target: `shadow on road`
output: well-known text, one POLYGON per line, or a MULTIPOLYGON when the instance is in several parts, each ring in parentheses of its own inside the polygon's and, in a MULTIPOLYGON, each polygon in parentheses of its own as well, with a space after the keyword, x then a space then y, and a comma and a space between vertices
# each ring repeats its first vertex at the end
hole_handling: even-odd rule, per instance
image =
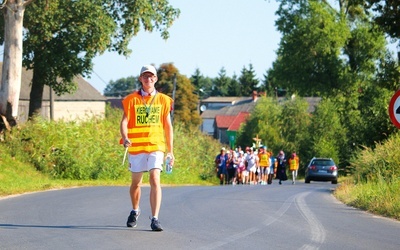
MULTIPOLYGON (((52 225, 54 226, 46 225, 32 225, 12 224, 0 224, 0 228, 4 229, 8 229, 29 228, 44 228, 49 229, 47 228, 54 229, 76 229, 83 230, 81 229, 88 230, 124 230, 122 231, 129 230, 134 230, 123 226, 113 226, 109 225, 105 226, 94 226, 74 225, 66 225, 60 226, 52 225)), ((133 229, 136 231, 145 231, 152 232, 151 230, 147 230, 141 229, 143 230, 137 229, 133 229)))

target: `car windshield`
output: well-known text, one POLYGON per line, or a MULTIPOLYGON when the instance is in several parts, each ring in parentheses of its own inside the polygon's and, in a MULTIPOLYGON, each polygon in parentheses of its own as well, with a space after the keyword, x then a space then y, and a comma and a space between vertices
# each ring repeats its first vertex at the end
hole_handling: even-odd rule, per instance
POLYGON ((315 160, 317 161, 313 161, 311 165, 326 166, 331 166, 335 165, 333 161, 329 160, 315 160))

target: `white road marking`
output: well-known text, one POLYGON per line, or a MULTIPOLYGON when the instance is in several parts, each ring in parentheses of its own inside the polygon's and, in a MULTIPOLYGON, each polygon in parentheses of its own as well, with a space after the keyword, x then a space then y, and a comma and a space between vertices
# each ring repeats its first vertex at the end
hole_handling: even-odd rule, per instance
POLYGON ((296 197, 295 202, 296 205, 298 209, 302 215, 309 225, 311 234, 311 244, 305 244, 299 249, 308 250, 319 249, 320 246, 324 243, 326 236, 326 232, 323 226, 314 215, 309 208, 306 203, 304 198, 308 195, 309 195, 310 192, 304 192, 306 193, 302 193, 296 197))

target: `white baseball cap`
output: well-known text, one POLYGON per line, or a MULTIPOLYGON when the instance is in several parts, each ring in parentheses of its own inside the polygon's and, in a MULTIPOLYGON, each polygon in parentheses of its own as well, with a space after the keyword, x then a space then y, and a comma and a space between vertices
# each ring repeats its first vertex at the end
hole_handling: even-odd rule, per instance
POLYGON ((153 75, 157 75, 157 71, 155 67, 151 65, 145 65, 143 66, 142 67, 140 72, 140 76, 141 75, 146 72, 149 72, 153 74, 153 75))

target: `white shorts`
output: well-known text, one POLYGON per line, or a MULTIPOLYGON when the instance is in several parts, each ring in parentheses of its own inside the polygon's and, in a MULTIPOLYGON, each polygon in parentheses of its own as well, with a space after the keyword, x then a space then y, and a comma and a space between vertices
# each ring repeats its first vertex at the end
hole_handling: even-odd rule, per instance
POLYGON ((256 166, 253 166, 249 168, 248 171, 251 172, 255 173, 257 169, 256 166))
POLYGON ((139 172, 145 172, 149 171, 153 169, 160 169, 162 172, 163 168, 164 156, 164 152, 158 151, 150 153, 144 153, 132 155, 130 153, 129 158, 129 170, 134 173, 139 172))

